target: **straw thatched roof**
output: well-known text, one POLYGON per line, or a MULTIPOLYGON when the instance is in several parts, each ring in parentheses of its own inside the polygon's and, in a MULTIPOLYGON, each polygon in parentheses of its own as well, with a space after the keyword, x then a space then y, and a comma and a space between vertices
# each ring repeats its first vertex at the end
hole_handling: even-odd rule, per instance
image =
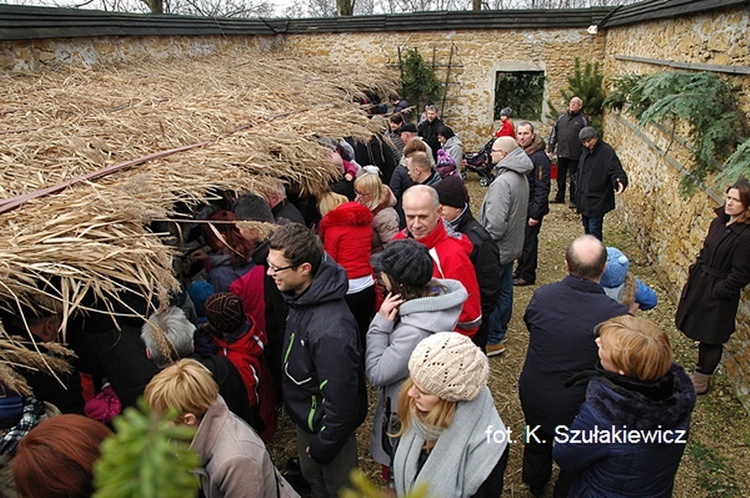
MULTIPOLYGON (((92 68, 67 67, 38 74, 3 75, 0 92, 0 300, 43 301, 68 317, 81 309, 83 295, 93 293, 105 301, 113 299, 124 284, 164 304, 169 290, 177 286, 171 267, 175 249, 146 226, 153 220, 186 219, 174 210, 176 203, 200 204, 224 191, 265 193, 279 179, 295 184, 306 193, 322 191, 336 171, 318 137, 369 136, 376 127, 353 101, 366 87, 384 92, 393 86, 393 75, 370 67, 336 67, 329 62, 252 51, 245 48, 200 58, 162 61, 155 60, 114 67, 92 68), (37 196, 55 185, 59 192, 37 196)), ((9 360, 1 355, 9 350, 0 343, 0 363, 9 360)))

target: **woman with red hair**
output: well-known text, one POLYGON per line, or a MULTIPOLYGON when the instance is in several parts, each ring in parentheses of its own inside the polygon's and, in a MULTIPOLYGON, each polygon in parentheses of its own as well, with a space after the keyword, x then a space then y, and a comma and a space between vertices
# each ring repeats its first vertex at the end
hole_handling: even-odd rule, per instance
POLYGON ((19 495, 37 498, 88 498, 93 492, 93 464, 99 458, 101 442, 112 433, 101 423, 80 415, 64 414, 42 421, 20 441, 12 464, 13 476, 19 495))

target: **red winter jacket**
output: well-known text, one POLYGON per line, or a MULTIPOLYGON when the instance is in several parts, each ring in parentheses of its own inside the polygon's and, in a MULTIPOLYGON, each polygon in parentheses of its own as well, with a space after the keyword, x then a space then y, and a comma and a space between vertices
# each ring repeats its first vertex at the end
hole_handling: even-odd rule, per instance
POLYGON ((247 320, 250 325, 249 330, 233 342, 229 343, 225 340, 212 335, 212 339, 217 348, 216 355, 225 356, 235 367, 240 375, 247 392, 248 400, 250 406, 258 405, 260 417, 265 426, 265 430, 259 435, 267 442, 275 431, 277 419, 276 406, 271 375, 263 353, 264 343, 257 334, 255 325, 251 320, 247 320))
POLYGON ((229 292, 239 296, 246 315, 256 326, 258 335, 266 345, 268 341, 267 339, 265 313, 264 286, 265 269, 263 265, 255 265, 246 273, 232 282, 229 287, 229 292))
POLYGON ((373 274, 369 262, 371 252, 373 215, 368 208, 356 202, 348 202, 339 206, 325 215, 320 222, 319 231, 324 247, 325 252, 335 261, 344 268, 348 279, 353 279, 373 274))
MULTIPOLYGON (((443 279, 450 279, 457 280, 462 283, 468 293, 468 297, 462 308, 458 324, 454 330, 470 337, 474 336, 481 322, 482 316, 481 311, 480 294, 475 270, 469 258, 473 246, 466 235, 458 233, 451 235, 447 233, 442 222, 439 222, 430 234, 418 241, 427 247, 434 262, 433 277, 443 279)), ((396 234, 392 240, 412 238, 405 228, 396 234)))

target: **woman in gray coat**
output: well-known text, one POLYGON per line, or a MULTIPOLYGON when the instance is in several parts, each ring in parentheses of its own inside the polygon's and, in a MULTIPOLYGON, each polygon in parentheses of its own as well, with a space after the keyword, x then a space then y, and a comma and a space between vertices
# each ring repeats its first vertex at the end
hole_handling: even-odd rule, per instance
POLYGON ((370 443, 370 450, 375 460, 385 466, 390 466, 392 451, 392 442, 389 436, 398 432, 396 409, 399 388, 408 375, 408 360, 416 345, 424 338, 436 332, 455 329, 462 306, 467 297, 467 293, 462 284, 454 280, 432 280, 433 262, 426 247, 412 240, 398 240, 390 243, 381 254, 373 256, 371 261, 373 268, 379 275, 388 293, 379 311, 371 322, 367 335, 367 346, 365 364, 367 378, 372 385, 378 388, 377 402, 370 443))

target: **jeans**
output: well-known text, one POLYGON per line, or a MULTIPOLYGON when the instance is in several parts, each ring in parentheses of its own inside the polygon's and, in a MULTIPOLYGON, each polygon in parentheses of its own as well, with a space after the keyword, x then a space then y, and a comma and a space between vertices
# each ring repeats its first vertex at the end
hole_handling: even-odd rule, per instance
POLYGON ((499 275, 499 289, 497 306, 491 314, 489 318, 489 330, 487 344, 497 344, 501 342, 507 331, 507 326, 511 317, 513 301, 513 288, 512 283, 513 261, 500 266, 499 275))
POLYGON ((592 218, 588 217, 582 215, 582 224, 584 228, 585 234, 594 236, 601 241, 603 241, 603 217, 592 218))

